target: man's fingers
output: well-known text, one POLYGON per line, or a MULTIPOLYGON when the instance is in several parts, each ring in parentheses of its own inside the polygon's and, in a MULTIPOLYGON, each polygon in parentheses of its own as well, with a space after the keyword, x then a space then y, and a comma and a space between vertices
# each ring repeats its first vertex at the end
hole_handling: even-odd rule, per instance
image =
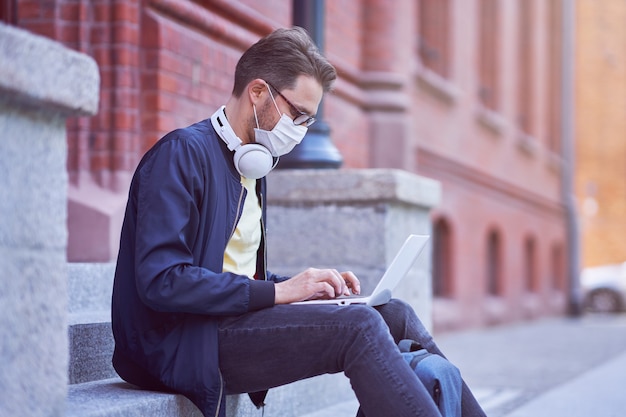
POLYGON ((335 298, 334 287, 325 281, 312 282, 308 287, 307 296, 304 297, 303 300, 321 299, 326 299, 335 298))
POLYGON ((350 271, 346 271, 341 274, 347 286, 351 289, 354 294, 360 294, 360 282, 356 276, 350 271))
POLYGON ((289 302, 307 299, 326 298, 334 298, 342 295, 360 294, 360 282, 352 272, 339 272, 334 269, 321 269, 309 268, 286 282, 277 284, 280 288, 277 292, 277 299, 280 302, 289 302), (286 288, 281 288, 284 284, 286 288))
POLYGON ((337 270, 331 269, 323 269, 321 270, 315 270, 315 274, 313 277, 313 281, 321 283, 322 282, 327 284, 332 290, 328 295, 333 298, 340 295, 344 292, 345 286, 345 282, 343 278, 337 270))
POLYGON ((335 291, 334 287, 327 282, 319 282, 318 285, 319 290, 317 291, 316 292, 316 298, 335 298, 335 291))
POLYGON ((326 270, 321 270, 322 273, 319 278, 330 284, 334 290, 334 294, 332 293, 328 294, 332 297, 336 297, 342 295, 350 295, 351 291, 355 294, 360 294, 360 283, 357 277, 350 271, 343 272, 339 273, 336 269, 330 269, 326 270))

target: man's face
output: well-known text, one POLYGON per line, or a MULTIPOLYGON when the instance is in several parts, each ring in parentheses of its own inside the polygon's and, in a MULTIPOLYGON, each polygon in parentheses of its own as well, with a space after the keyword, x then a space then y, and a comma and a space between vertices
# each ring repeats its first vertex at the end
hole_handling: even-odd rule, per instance
MULTIPOLYGON (((305 113, 309 116, 315 116, 323 95, 323 90, 320 84, 312 77, 302 75, 297 78, 293 89, 284 89, 278 94, 275 90, 270 97, 269 86, 265 92, 265 98, 263 103, 257 111, 257 115, 259 119, 259 128, 266 130, 272 130, 280 118, 282 114, 286 114, 292 120, 305 113)), ((253 128, 256 127, 256 121, 253 120, 253 128)))

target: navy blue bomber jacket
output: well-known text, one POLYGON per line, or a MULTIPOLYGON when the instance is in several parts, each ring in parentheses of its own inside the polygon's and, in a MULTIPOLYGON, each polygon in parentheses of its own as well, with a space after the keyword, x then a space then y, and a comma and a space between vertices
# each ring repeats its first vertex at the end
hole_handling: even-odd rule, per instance
POLYGON ((217 320, 219 316, 240 314, 274 305, 274 283, 287 279, 267 272, 265 262, 265 179, 257 180, 257 193, 261 201, 263 238, 257 255, 257 279, 222 271, 224 251, 240 217, 246 192, 232 161, 232 155, 207 119, 186 128, 173 131, 156 143, 146 154, 138 165, 131 184, 122 231, 112 298, 112 325, 115 342, 113 365, 120 376, 128 382, 144 388, 177 392, 186 396, 207 416, 224 416, 224 384, 219 371, 217 320))

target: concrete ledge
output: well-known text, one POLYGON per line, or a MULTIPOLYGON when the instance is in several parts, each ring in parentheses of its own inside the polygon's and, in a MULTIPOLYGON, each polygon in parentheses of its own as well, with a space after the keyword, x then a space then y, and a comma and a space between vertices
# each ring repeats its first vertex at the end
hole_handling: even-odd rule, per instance
POLYGON ((268 176, 268 203, 274 205, 299 205, 333 203, 338 205, 363 202, 371 203, 377 201, 384 202, 392 201, 430 208, 439 204, 441 197, 441 187, 439 182, 431 179, 415 175, 406 171, 394 169, 346 169, 344 170, 274 170, 268 176))
POLYGON ((26 31, 0 23, 0 97, 10 97, 10 102, 56 111, 68 115, 91 115, 96 113, 98 108, 100 76, 97 64, 91 57, 69 49, 60 44, 45 37, 34 35, 26 31))
POLYGON ((142 417, 146 416, 157 417, 172 417, 181 416, 190 417, 203 417, 198 410, 185 396, 141 390, 117 378, 70 386, 66 403, 66 417, 142 417))
MULTIPOLYGON (((348 169, 344 170, 276 170, 268 175, 267 244, 268 269, 280 275, 292 275, 310 267, 351 270, 359 277, 363 294, 371 292, 409 234, 432 235, 432 227, 429 213, 431 208, 439 203, 441 196, 440 182, 397 169, 348 169)), ((394 292, 394 296, 402 299, 411 305, 427 328, 432 328, 431 245, 430 241, 420 258, 394 292)))
MULTIPOLYGON (((70 385, 66 405, 66 417, 202 417, 200 411, 184 396, 175 394, 142 390, 117 378, 103 380, 74 385, 70 385)), ((226 417, 296 417, 326 408, 330 410, 328 415, 333 415, 332 409, 335 405, 347 401, 355 401, 354 396, 346 393, 349 386, 345 377, 341 374, 325 375, 270 390, 264 410, 258 409, 253 405, 246 394, 226 396, 226 417), (333 381, 342 381, 339 385, 333 381)))
POLYGON ((67 285, 66 262, 67 230, 67 196, 68 176, 66 168, 67 150, 66 120, 67 116, 96 114, 99 98, 99 71, 94 60, 47 38, 33 35, 23 30, 0 24, 0 166, 0 255, 0 303, 6 312, 0 320, 0 348, 4 368, 0 375, 0 416, 27 415, 33 417, 56 417, 62 415, 67 389, 68 344, 67 337, 67 285))

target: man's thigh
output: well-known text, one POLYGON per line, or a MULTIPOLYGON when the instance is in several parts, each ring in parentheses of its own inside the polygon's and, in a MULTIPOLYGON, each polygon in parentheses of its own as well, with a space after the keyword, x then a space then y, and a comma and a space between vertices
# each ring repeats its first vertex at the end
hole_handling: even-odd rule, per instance
MULTIPOLYGON (((367 322, 377 322, 373 328, 381 329, 382 318, 374 309, 365 306, 299 305, 280 305, 235 317, 228 317, 221 320, 219 334, 219 346, 220 368, 225 381, 228 393, 239 393, 260 391, 317 375, 343 371, 346 358, 344 356, 351 344, 367 322)), ((386 335, 376 335, 373 337, 391 337, 385 327, 386 335)))

